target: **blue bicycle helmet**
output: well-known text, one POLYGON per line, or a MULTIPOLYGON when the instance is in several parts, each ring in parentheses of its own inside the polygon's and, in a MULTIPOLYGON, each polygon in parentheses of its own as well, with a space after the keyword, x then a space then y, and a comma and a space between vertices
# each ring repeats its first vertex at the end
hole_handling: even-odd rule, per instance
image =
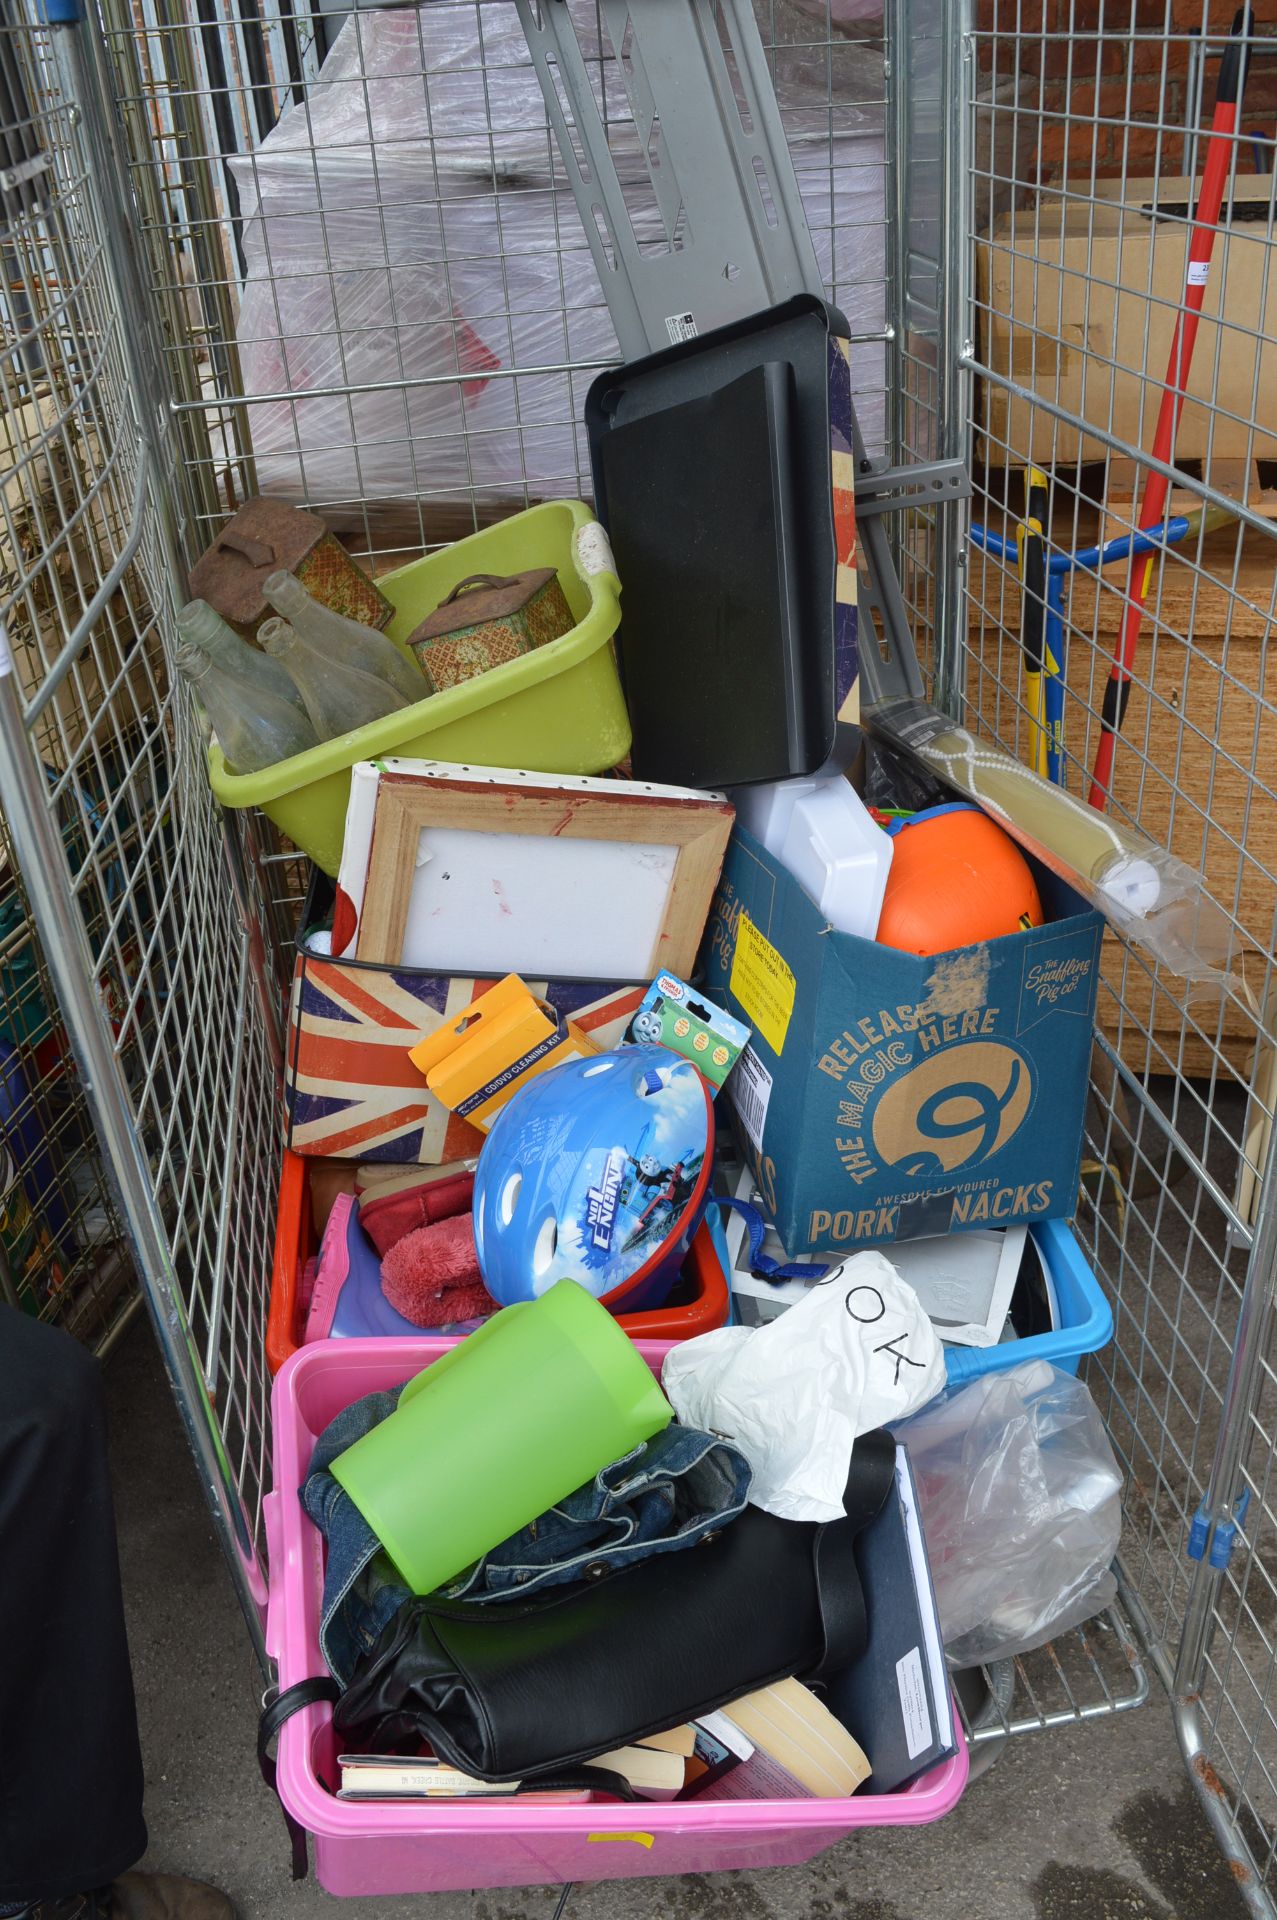
POLYGON ((659 1306, 669 1293, 706 1206, 712 1165, 714 1133, 710 1089, 691 1063, 661 1046, 633 1046, 553 1068, 521 1089, 498 1115, 482 1149, 475 1178, 473 1218, 479 1262, 486 1287, 502 1305, 537 1297, 563 1277, 574 1279, 613 1311, 627 1312, 659 1306))

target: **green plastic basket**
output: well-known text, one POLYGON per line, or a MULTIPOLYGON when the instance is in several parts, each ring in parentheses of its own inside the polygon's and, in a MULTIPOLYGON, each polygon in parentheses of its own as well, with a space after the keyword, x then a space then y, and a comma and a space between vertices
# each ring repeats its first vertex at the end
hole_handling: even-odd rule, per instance
POLYGON ((353 764, 388 756, 428 758, 531 771, 595 775, 614 766, 629 751, 631 732, 610 641, 619 623, 619 585, 604 532, 581 501, 552 501, 538 506, 384 576, 377 583, 395 610, 385 632, 399 643, 468 575, 483 572, 508 574, 553 564, 577 624, 561 638, 415 705, 253 774, 231 773, 215 740, 209 751, 210 782, 220 802, 229 808, 258 807, 327 874, 337 876, 353 764))

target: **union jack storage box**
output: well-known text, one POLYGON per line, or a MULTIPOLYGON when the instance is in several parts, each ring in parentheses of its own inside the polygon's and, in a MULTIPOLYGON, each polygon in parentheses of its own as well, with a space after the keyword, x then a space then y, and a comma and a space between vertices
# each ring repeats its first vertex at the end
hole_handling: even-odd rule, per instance
MULTIPOLYGON (((402 1163, 442 1164, 479 1155, 485 1135, 448 1111, 427 1090, 425 1076, 411 1063, 408 1050, 488 989, 494 979, 433 975, 417 970, 329 957, 310 934, 300 939, 292 988, 285 1078, 289 1147, 298 1154, 402 1163)), ((577 1024, 602 1051, 619 1044, 648 984, 528 981, 531 991, 577 1024)))

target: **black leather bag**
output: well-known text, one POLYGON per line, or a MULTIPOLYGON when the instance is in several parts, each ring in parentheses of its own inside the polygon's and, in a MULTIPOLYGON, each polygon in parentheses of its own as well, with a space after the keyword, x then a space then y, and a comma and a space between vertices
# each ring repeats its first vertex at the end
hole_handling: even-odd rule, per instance
POLYGON ((854 1660, 866 1644, 865 1609, 853 1550, 857 1534, 879 1510, 894 1479, 895 1447, 890 1435, 881 1429, 856 1439, 844 1518, 825 1524, 782 1521, 752 1506, 720 1533, 679 1554, 658 1556, 596 1582, 552 1590, 524 1605, 441 1602, 428 1595, 406 1603, 359 1666, 333 1717, 346 1744, 383 1751, 424 1740, 438 1757, 486 1781, 505 1781, 568 1766, 704 1714, 784 1677, 817 1678, 854 1660))

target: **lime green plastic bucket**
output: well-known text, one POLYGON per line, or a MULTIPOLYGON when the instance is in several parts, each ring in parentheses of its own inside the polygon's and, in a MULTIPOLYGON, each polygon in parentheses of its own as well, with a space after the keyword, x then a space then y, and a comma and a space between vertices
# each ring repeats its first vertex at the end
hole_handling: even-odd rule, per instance
POLYGON ((432 1592, 627 1452, 668 1425, 673 1413, 650 1369, 612 1315, 576 1282, 562 1279, 537 1300, 509 1306, 404 1386, 396 1411, 334 1460, 331 1468, 415 1593, 432 1592))
POLYGON ((258 807, 328 875, 338 872, 353 763, 388 756, 435 759, 533 771, 595 775, 612 767, 629 751, 631 732, 610 642, 619 622, 619 585, 604 532, 581 501, 553 501, 536 507, 377 579, 395 612, 385 631, 400 644, 464 577, 481 572, 505 574, 554 565, 577 625, 561 638, 397 713, 256 773, 240 775, 230 772, 216 743, 209 750, 210 781, 219 801, 230 808, 258 807))

